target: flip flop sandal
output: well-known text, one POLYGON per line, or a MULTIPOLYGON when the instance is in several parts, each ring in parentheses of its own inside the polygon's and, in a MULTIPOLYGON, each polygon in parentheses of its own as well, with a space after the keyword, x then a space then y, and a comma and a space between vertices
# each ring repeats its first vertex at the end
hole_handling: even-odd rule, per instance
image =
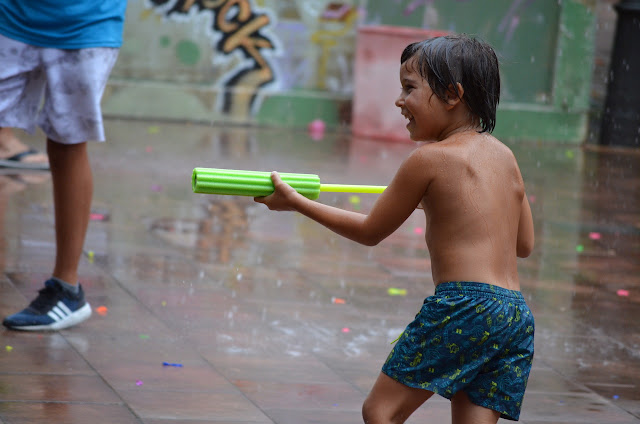
POLYGON ((49 170, 49 162, 25 162, 24 159, 31 155, 39 154, 40 152, 33 148, 29 148, 28 150, 14 155, 8 158, 0 159, 0 167, 9 168, 20 169, 43 170, 49 170))

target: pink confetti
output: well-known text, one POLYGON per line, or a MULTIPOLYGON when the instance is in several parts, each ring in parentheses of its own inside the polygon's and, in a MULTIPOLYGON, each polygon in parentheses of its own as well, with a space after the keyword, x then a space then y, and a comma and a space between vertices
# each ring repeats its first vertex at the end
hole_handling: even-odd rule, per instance
POLYGON ((416 235, 422 235, 423 233, 423 228, 419 227, 415 227, 417 228, 413 228, 415 229, 413 230, 416 235))
POLYGON ((617 291, 617 295, 623 297, 628 297, 629 295, 629 291, 627 290, 621 289, 617 291))
POLYGON ((536 196, 534 195, 530 195, 528 198, 530 203, 534 204, 536 200, 536 196))
POLYGON ((590 232, 589 234, 589 238, 593 240, 599 240, 601 238, 601 234, 597 232, 590 232))
POLYGON ((106 215, 99 213, 91 213, 90 216, 90 220, 93 221, 104 221, 106 217, 106 215))
POLYGON ((144 384, 142 380, 136 380, 136 385, 138 386, 142 386, 144 384))
POLYGON ((342 332, 345 333, 349 333, 350 331, 350 329, 346 327, 344 327, 343 329, 342 327, 342 332))
POLYGON ((152 146, 147 146, 145 150, 146 150, 147 153, 151 153, 153 150, 152 146))
POLYGON ((151 190, 155 192, 160 192, 162 191, 162 187, 161 185, 157 185, 155 184, 151 186, 151 190))

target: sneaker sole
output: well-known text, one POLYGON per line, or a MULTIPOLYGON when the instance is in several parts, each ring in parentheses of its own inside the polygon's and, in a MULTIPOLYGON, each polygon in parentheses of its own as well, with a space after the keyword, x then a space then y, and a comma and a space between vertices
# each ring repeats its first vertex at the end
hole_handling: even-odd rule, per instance
POLYGON ((64 329, 78 324, 88 319, 93 312, 89 303, 84 303, 86 304, 72 314, 61 320, 47 325, 25 326, 12 326, 11 329, 27 331, 41 331, 46 330, 55 331, 64 329))

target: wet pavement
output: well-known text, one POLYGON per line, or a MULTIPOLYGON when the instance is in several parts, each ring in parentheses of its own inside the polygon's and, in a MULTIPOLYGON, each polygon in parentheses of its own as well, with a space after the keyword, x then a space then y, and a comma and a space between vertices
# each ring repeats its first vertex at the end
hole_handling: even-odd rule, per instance
MULTIPOLYGON (((376 247, 367 247, 342 239, 298 214, 271 212, 247 198, 192 194, 189 182, 194 166, 320 174, 323 183, 386 184, 414 145, 354 139, 347 135, 328 134, 316 141, 305 132, 108 120, 108 143, 90 146, 96 184, 93 211, 79 275, 95 314, 79 326, 55 333, 0 332, 0 423, 144 423, 148 424, 213 423, 273 423, 284 424, 361 422, 360 407, 394 341, 434 289, 423 234, 424 217, 417 211, 400 229, 376 247), (407 295, 391 295, 390 288, 405 289, 407 295)), ((536 356, 521 417, 522 423, 640 423, 640 152, 531 142, 509 143, 520 163, 535 218, 537 243, 532 257, 520 261, 522 290, 537 319, 536 356)), ((0 316, 14 313, 32 299, 53 268, 54 242, 50 180, 43 174, 4 175, 0 173, 0 316)), ((408 423, 449 423, 449 401, 435 397, 414 413, 408 423)), ((367 211, 376 195, 322 194, 319 201, 346 208, 367 211)), ((39 138, 25 138, 37 147, 44 146, 39 138)))

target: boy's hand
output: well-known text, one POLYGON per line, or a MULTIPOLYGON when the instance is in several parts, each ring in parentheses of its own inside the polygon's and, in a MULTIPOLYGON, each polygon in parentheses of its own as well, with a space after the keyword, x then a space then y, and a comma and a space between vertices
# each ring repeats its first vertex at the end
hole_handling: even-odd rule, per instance
POLYGON ((260 197, 255 197, 253 201, 264 204, 271 210, 278 211, 295 211, 294 204, 296 197, 301 195, 298 193, 289 185, 282 180, 277 172, 273 171, 271 174, 271 179, 274 185, 275 190, 271 195, 260 197))

